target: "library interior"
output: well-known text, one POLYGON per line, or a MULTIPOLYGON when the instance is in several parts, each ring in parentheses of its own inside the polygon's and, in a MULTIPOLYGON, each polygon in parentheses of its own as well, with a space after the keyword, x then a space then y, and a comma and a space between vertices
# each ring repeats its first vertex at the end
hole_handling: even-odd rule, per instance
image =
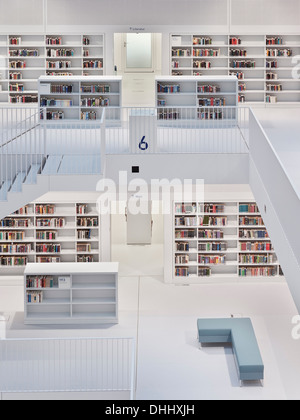
POLYGON ((0 2, 0 400, 79 400, 130 401, 271 400, 300 400, 300 225, 297 221, 300 213, 299 131, 300 123, 300 0, 13 0, 0 2))

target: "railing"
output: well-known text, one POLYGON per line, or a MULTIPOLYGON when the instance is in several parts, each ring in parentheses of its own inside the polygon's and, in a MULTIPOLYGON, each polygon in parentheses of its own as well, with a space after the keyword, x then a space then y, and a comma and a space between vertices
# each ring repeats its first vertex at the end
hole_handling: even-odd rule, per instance
POLYGON ((16 339, 0 340, 0 392, 5 393, 67 392, 125 392, 130 393, 130 398, 133 399, 135 375, 135 343, 133 338, 60 338, 58 339, 16 339))
MULTIPOLYGON (((23 181, 32 166, 36 165, 40 174, 45 175, 64 175, 68 174, 91 175, 103 173, 105 156, 105 110, 103 111, 101 121, 41 121, 37 107, 0 108, 0 189, 4 184, 9 190, 19 173, 23 181)), ((20 184, 16 190, 20 190, 20 184)))
POLYGON ((187 153, 248 153, 249 129, 249 108, 243 107, 226 107, 222 108, 214 107, 201 108, 191 107, 163 107, 161 108, 125 108, 109 110, 111 118, 106 120, 106 144, 107 154, 187 153))

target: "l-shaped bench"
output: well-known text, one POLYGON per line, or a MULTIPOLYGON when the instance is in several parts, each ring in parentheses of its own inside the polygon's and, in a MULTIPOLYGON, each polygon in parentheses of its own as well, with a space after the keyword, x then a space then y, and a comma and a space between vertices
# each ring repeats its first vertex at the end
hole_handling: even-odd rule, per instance
POLYGON ((242 385, 242 381, 254 380, 263 382, 264 378, 264 366, 251 320, 248 318, 231 318, 221 319, 217 318, 215 319, 198 319, 197 323, 198 331, 198 339, 200 344, 219 343, 232 343, 233 350, 239 375, 240 386, 242 385))

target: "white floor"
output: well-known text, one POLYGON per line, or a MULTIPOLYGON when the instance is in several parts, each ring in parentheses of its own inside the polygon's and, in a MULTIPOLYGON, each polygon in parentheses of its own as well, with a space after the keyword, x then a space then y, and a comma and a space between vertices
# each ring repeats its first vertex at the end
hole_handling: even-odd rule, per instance
POLYGON ((10 314, 7 337, 47 337, 78 336, 85 337, 134 336, 137 340, 137 383, 136 398, 140 400, 158 399, 162 400, 173 399, 187 400, 198 399, 300 399, 300 342, 292 339, 292 318, 297 312, 286 284, 267 283, 263 284, 252 283, 247 284, 178 286, 166 285, 162 282, 162 276, 125 276, 120 278, 120 324, 102 329, 91 327, 86 329, 78 328, 24 327, 23 322, 23 291, 21 286, 1 287, 0 302, 0 312, 6 312, 10 314), (265 365, 265 387, 250 385, 240 388, 231 347, 213 346, 199 351, 196 338, 196 322, 198 317, 226 317, 232 314, 238 314, 252 319, 265 365))

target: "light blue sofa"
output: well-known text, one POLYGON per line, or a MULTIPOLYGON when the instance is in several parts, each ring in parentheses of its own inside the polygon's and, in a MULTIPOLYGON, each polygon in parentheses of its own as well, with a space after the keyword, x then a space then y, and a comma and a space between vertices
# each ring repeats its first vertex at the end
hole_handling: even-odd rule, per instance
POLYGON ((237 318, 217 319, 198 319, 197 323, 198 333, 198 339, 200 344, 218 343, 231 343, 232 345, 238 371, 239 375, 240 385, 242 385, 242 381, 254 380, 263 382, 264 378, 264 366, 251 320, 248 318, 237 318))

